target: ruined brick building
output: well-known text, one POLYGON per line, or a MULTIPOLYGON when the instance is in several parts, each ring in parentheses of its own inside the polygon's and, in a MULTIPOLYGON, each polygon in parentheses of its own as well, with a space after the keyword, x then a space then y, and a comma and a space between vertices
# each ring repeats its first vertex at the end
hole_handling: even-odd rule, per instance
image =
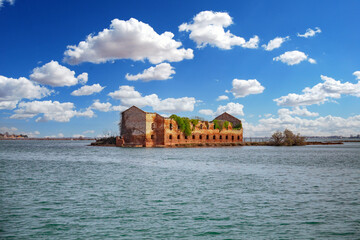
POLYGON ((202 121, 196 121, 196 124, 191 124, 191 134, 186 135, 180 128, 174 119, 163 117, 156 113, 148 113, 134 106, 133 106, 121 113, 121 122, 120 124, 121 136, 117 138, 116 143, 117 146, 133 147, 167 147, 189 145, 202 145, 206 146, 207 144, 218 145, 230 145, 241 144, 243 140, 243 130, 240 120, 227 113, 224 113, 215 118, 212 122, 202 121), (216 128, 216 124, 221 127, 216 128))

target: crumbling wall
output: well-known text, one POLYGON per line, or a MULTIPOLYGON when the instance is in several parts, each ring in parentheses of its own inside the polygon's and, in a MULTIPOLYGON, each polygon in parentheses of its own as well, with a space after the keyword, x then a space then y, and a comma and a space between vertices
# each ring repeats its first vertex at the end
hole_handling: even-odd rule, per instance
POLYGON ((171 119, 165 119, 164 126, 164 146, 173 146, 185 144, 203 144, 210 143, 208 144, 225 143, 243 143, 243 130, 233 130, 230 124, 228 129, 224 128, 220 131, 219 129, 214 129, 214 124, 210 123, 206 124, 205 122, 199 121, 195 128, 191 125, 193 130, 190 136, 185 136, 185 134, 180 131, 177 124, 175 120, 171 119))
POLYGON ((138 145, 145 146, 146 124, 146 113, 143 111, 135 107, 132 107, 122 113, 121 126, 121 136, 124 141, 124 146, 138 145))
POLYGON ((148 147, 159 146, 163 146, 164 144, 164 118, 158 114, 154 113, 147 113, 146 116, 146 141, 145 146, 148 147))

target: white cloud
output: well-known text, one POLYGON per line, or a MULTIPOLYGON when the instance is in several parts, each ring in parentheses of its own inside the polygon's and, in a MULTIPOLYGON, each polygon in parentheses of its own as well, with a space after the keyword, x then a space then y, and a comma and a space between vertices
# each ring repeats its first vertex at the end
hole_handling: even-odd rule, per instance
POLYGON ((312 64, 316 64, 317 63, 315 59, 311 58, 308 58, 308 62, 312 64))
POLYGON ((128 110, 128 106, 125 106, 120 105, 116 106, 112 106, 112 111, 117 111, 122 112, 126 110, 127 108, 128 110))
POLYGON ((140 107, 151 106, 154 111, 161 111, 171 113, 179 112, 184 111, 193 111, 196 102, 195 98, 191 97, 173 98, 169 98, 161 100, 156 94, 147 95, 143 97, 142 95, 131 86, 124 85, 119 87, 119 90, 112 92, 108 94, 112 98, 120 100, 123 106, 130 106, 134 105, 140 107))
POLYGON ((88 131, 84 131, 83 134, 90 134, 88 133, 92 134, 96 132, 93 130, 86 130, 88 131))
POLYGON ((0 0, 0 9, 2 7, 5 2, 7 2, 12 5, 15 3, 15 0, 0 0))
POLYGON ((278 114, 279 116, 290 115, 296 115, 306 117, 314 117, 319 116, 319 113, 314 112, 310 112, 306 107, 301 107, 297 106, 292 109, 292 111, 288 109, 284 108, 278 110, 278 114))
POLYGON ((151 67, 149 68, 144 70, 143 73, 140 73, 136 75, 132 75, 127 73, 125 77, 127 80, 132 81, 142 80, 146 82, 148 81, 157 80, 165 80, 173 78, 172 74, 175 74, 174 68, 168 63, 162 63, 155 66, 156 67, 151 67))
POLYGON ((360 131, 360 115, 345 118, 328 115, 328 116, 311 119, 296 117, 287 114, 283 114, 278 116, 277 118, 273 117, 259 120, 259 124, 256 125, 245 122, 243 122, 244 131, 244 135, 248 137, 251 136, 271 136, 274 132, 278 130, 282 131, 287 128, 295 133, 299 133, 304 136, 329 136, 333 135, 344 136, 349 136, 350 134, 359 133, 360 131))
POLYGON ((131 59, 135 61, 148 59, 151 63, 156 64, 160 63, 164 61, 175 62, 193 58, 193 50, 181 48, 182 44, 183 43, 173 40, 174 34, 170 32, 165 32, 160 35, 156 33, 151 26, 135 19, 132 18, 127 21, 116 19, 112 20, 111 23, 110 28, 106 29, 94 36, 90 34, 85 41, 81 41, 77 46, 68 46, 64 54, 65 56, 64 61, 70 64, 78 64, 84 62, 101 63, 118 59, 131 59))
POLYGON ((360 71, 356 71, 352 74, 357 77, 355 78, 360 80, 360 71))
POLYGON ((63 133, 59 133, 57 136, 60 138, 63 138, 64 136, 64 134, 63 133))
POLYGON ((342 94, 355 96, 360 98, 360 81, 355 84, 348 82, 343 83, 327 76, 321 75, 321 79, 325 82, 319 83, 311 88, 308 87, 302 90, 303 94, 299 94, 291 93, 286 96, 283 96, 274 100, 278 105, 287 106, 296 106, 317 104, 321 104, 328 101, 332 98, 336 99, 340 98, 342 94))
POLYGON ((234 46, 241 46, 245 48, 257 48, 258 46, 259 39, 256 35, 247 42, 246 42, 244 38, 232 34, 229 30, 225 32, 225 28, 233 24, 232 18, 230 17, 228 13, 224 12, 202 11, 195 16, 192 23, 184 23, 179 26, 179 31, 191 32, 189 36, 192 40, 196 42, 198 48, 202 48, 208 45, 215 46, 222 49, 230 49, 234 46))
POLYGON ((210 109, 203 109, 199 110, 199 113, 205 115, 210 116, 214 116, 214 112, 210 109))
POLYGON ((233 79, 232 84, 233 88, 229 91, 226 92, 231 92, 234 96, 236 98, 244 97, 251 94, 259 94, 263 92, 265 88, 255 79, 253 79, 245 80, 233 79))
POLYGON ((88 77, 87 73, 83 73, 76 77, 75 76, 75 72, 61 65, 56 61, 52 61, 40 67, 36 67, 38 68, 33 69, 33 73, 30 75, 30 79, 39 83, 56 87, 69 86, 76 85, 79 81, 82 83, 86 82, 88 77))
POLYGON ((69 122, 71 118, 76 116, 93 117, 94 113, 89 108, 85 111, 81 112, 74 110, 74 104, 70 102, 61 103, 57 101, 53 101, 43 101, 23 102, 19 103, 18 108, 14 112, 16 113, 9 117, 15 119, 21 119, 32 118, 38 115, 43 114, 35 120, 38 122, 46 121, 69 122))
POLYGON ((86 84, 88 80, 88 73, 85 72, 79 75, 78 76, 77 78, 80 84, 86 84))
POLYGON ((8 78, 0 75, 0 109, 14 109, 19 101, 22 99, 40 99, 49 95, 53 92, 46 88, 47 87, 42 87, 35 83, 23 77, 16 79, 12 78, 8 78))
POLYGON ((256 34, 255 36, 249 39, 250 40, 241 45, 244 48, 256 49, 258 48, 259 38, 256 34))
POLYGON ((224 105, 220 105, 215 112, 209 109, 203 109, 199 110, 199 113, 205 115, 211 116, 214 117, 223 113, 226 112, 232 115, 237 116, 242 116, 244 115, 243 110, 244 105, 237 103, 229 102, 228 104, 224 105))
POLYGON ((29 137, 37 137, 35 136, 40 135, 40 132, 39 131, 29 132, 21 131, 19 130, 15 127, 0 127, 0 133, 4 133, 3 134, 7 132, 9 134, 18 134, 27 135, 29 137))
POLYGON ((82 134, 75 134, 71 137, 76 138, 83 138, 86 137, 82 134))
POLYGON ((112 104, 108 102, 104 103, 102 103, 98 100, 95 100, 93 104, 89 107, 92 109, 94 109, 99 111, 106 112, 111 111, 112 104))
POLYGON ((92 85, 87 85, 83 86, 80 88, 72 92, 71 95, 76 96, 84 96, 91 95, 95 93, 101 92, 104 88, 99 84, 94 84, 92 85))
POLYGON ((4 133, 8 132, 10 134, 16 133, 18 130, 16 127, 9 127, 11 128, 7 127, 0 127, 0 133, 4 133))
POLYGON ((303 37, 306 38, 315 36, 317 33, 321 33, 321 29, 317 27, 316 26, 315 30, 311 29, 312 28, 307 29, 305 33, 303 34, 297 33, 298 38, 299 37, 303 37))
POLYGON ((220 96, 215 100, 220 101, 225 100, 229 100, 229 97, 225 95, 222 95, 220 96))
POLYGON ((316 63, 316 60, 312 59, 313 58, 308 58, 308 56, 304 53, 300 51, 295 50, 293 51, 289 51, 277 57, 275 57, 274 56, 273 61, 280 61, 288 65, 293 65, 298 64, 303 61, 307 60, 312 64, 316 63))
POLYGON ((265 44, 262 45, 263 48, 267 51, 271 51, 277 48, 281 47, 282 43, 283 43, 288 40, 290 39, 288 35, 287 37, 281 38, 283 37, 277 37, 269 41, 267 45, 265 44))

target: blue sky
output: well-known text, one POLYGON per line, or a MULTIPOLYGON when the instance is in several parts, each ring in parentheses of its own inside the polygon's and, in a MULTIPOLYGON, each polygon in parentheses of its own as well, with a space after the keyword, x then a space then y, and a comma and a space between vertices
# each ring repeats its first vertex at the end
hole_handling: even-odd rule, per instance
POLYGON ((120 112, 132 105, 136 105, 149 112, 157 112, 165 116, 176 114, 189 117, 200 116, 208 120, 225 111, 243 120, 245 136, 269 136, 272 132, 286 128, 305 135, 341 135, 360 134, 360 58, 359 1, 196 1, 81 1, 54 0, 50 1, 0 0, 0 132, 25 133, 35 137, 54 136, 99 136, 109 131, 116 133, 120 112))

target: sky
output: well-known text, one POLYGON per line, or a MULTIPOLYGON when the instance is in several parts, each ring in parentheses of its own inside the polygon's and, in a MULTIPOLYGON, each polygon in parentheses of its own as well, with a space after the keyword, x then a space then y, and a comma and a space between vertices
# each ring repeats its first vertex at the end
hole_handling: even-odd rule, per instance
POLYGON ((126 1, 54 0, 50 1, 0 0, 0 131, 37 137, 99 137, 107 134, 118 135, 118 124, 121 112, 134 105, 148 112, 156 112, 164 116, 176 115, 190 117, 199 117, 209 120, 226 111, 243 121, 244 137, 269 136, 274 132, 288 129, 306 136, 327 136, 336 135, 347 136, 360 134, 360 32, 359 23, 360 1, 183 1, 126 1))

